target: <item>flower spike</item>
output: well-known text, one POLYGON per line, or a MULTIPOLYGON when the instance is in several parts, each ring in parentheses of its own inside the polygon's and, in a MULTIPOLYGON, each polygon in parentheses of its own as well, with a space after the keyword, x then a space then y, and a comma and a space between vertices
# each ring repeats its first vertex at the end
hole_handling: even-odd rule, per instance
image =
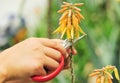
POLYGON ((66 35, 68 40, 72 40, 79 37, 82 33, 82 35, 86 35, 86 34, 79 25, 80 21, 85 18, 83 16, 80 12, 81 12, 81 8, 80 10, 77 6, 81 6, 84 4, 82 3, 78 3, 72 4, 67 2, 63 2, 63 6, 62 4, 61 9, 57 12, 61 14, 62 14, 59 20, 59 27, 52 33, 58 33, 62 36, 59 37, 63 38, 64 36, 65 35, 66 35))
POLYGON ((96 69, 92 72, 94 73, 89 74, 90 77, 97 76, 96 81, 96 83, 114 83, 112 81, 113 77, 112 74, 114 71, 115 76, 118 81, 120 80, 119 74, 117 68, 114 66, 109 66, 111 65, 104 67, 101 69, 96 69))

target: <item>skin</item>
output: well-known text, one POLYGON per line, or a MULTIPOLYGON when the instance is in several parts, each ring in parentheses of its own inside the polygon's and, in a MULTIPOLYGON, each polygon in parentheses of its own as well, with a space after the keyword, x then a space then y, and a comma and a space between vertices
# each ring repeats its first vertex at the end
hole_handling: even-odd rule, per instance
MULTIPOLYGON (((65 60, 69 57, 68 56, 69 52, 73 52, 71 53, 76 54, 76 50, 74 48, 72 51, 68 49, 68 52, 60 43, 63 41, 61 40, 56 39, 38 38, 29 38, 11 47, 0 53, 0 83, 21 83, 26 82, 24 83, 32 82, 31 78, 30 77, 34 75, 46 75, 50 72, 54 71, 59 65, 60 59, 62 54, 64 56, 65 60), (45 70, 46 68, 47 70, 47 71, 45 70)), ((69 66, 69 60, 68 60, 65 62, 66 66, 65 64, 64 68, 68 68, 69 66)))

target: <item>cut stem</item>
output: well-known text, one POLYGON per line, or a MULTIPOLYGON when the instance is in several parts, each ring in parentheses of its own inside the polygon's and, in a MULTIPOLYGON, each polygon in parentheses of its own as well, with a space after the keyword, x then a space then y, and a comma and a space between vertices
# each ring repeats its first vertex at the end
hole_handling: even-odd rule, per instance
POLYGON ((72 53, 70 55, 70 64, 71 72, 70 70, 71 76, 71 83, 74 83, 74 73, 73 64, 72 53))
MULTIPOLYGON (((73 65, 73 61, 72 50, 73 46, 71 46, 70 49, 71 49, 70 58, 70 66, 71 72, 70 70, 71 76, 71 83, 75 83, 74 80, 75 82, 74 70, 73 65)), ((72 40, 71 41, 72 43, 72 40)))

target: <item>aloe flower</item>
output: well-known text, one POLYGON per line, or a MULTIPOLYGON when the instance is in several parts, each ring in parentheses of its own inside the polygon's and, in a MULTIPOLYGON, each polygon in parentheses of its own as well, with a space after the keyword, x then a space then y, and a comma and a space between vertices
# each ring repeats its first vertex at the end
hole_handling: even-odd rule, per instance
POLYGON ((59 38, 63 38, 64 35, 66 35, 68 40, 72 40, 79 37, 81 34, 84 35, 86 34, 79 25, 80 22, 83 18, 84 20, 84 18, 80 12, 82 10, 75 6, 82 6, 83 4, 84 3, 80 3, 72 4, 67 2, 63 2, 64 5, 62 5, 60 11, 59 9, 58 13, 62 14, 62 15, 59 20, 59 27, 52 33, 58 33, 62 36, 59 38))
POLYGON ((105 66, 107 67, 103 67, 102 69, 96 69, 92 72, 94 73, 89 74, 90 77, 97 76, 96 81, 96 83, 114 83, 112 81, 113 77, 112 74, 114 71, 115 76, 118 81, 120 81, 120 79, 118 71, 116 67, 114 66, 105 66))

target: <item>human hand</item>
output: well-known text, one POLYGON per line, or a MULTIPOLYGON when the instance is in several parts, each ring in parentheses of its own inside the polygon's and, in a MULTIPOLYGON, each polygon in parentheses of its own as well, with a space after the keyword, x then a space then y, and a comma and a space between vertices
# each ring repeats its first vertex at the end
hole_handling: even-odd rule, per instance
POLYGON ((65 49, 60 44, 57 40, 52 40, 44 38, 31 38, 27 39, 22 42, 21 42, 10 48, 9 48, 1 53, 0 56, 0 63, 1 67, 4 71, 3 76, 5 76, 4 82, 5 81, 21 79, 28 80, 28 81, 32 81, 30 77, 34 75, 46 75, 50 72, 55 70, 59 65, 60 57, 61 59, 61 53, 66 58, 67 53, 65 49), (47 72, 46 70, 47 68, 47 72))
MULTIPOLYGON (((64 69, 66 69, 70 68, 70 54, 75 55, 77 54, 77 52, 75 48, 73 46, 71 50, 71 48, 66 49, 67 53, 65 59, 65 63, 64 61, 65 65, 64 63, 64 69)), ((60 44, 64 43, 63 42, 63 40, 57 39, 51 39, 54 41, 59 43, 60 44)))

